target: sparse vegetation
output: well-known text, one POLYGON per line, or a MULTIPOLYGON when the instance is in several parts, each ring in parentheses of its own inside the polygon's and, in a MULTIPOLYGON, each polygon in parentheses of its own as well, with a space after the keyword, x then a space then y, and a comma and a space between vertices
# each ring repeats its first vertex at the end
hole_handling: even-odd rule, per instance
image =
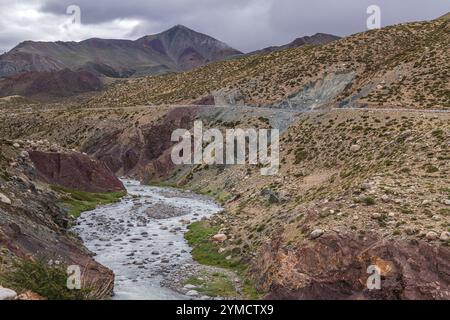
POLYGON ((211 274, 203 274, 201 278, 197 277, 192 277, 188 279, 185 283, 197 286, 197 291, 208 296, 212 297, 216 297, 235 298, 237 294, 236 289, 232 281, 227 277, 229 276, 219 272, 211 274))
POLYGON ((95 209, 99 205, 104 205, 109 204, 120 201, 121 198, 126 195, 126 192, 124 191, 105 193, 91 193, 75 190, 68 189, 63 187, 54 185, 52 189, 62 195, 61 202, 67 207, 69 211, 69 215, 75 218, 79 217, 82 212, 89 211, 95 209))
MULTIPOLYGON (((212 241, 212 237, 219 231, 218 227, 212 225, 207 221, 193 222, 189 227, 189 231, 185 235, 185 237, 191 247, 193 248, 192 253, 193 259, 202 264, 229 269, 235 272, 243 279, 243 293, 246 298, 253 299, 258 297, 260 293, 256 290, 252 280, 248 277, 247 272, 248 266, 240 261, 238 258, 227 259, 227 255, 224 253, 219 253, 219 247, 212 241)), ((212 287, 210 286, 211 291, 217 286, 217 282, 212 287)))
POLYGON ((67 278, 66 269, 63 265, 57 266, 50 266, 42 260, 32 260, 25 259, 21 260, 16 260, 13 265, 13 271, 7 272, 0 274, 0 285, 8 287, 20 292, 24 292, 30 290, 49 300, 85 300, 91 298, 91 290, 86 288, 79 290, 69 290, 67 287, 67 278))

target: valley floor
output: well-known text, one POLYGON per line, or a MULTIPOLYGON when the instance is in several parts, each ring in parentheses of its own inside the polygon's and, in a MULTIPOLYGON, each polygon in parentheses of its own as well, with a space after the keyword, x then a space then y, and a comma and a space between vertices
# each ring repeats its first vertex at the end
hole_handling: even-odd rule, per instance
MULTIPOLYGON (((211 232, 199 244, 192 240, 194 258, 201 262, 234 270, 242 280, 240 290, 247 296, 264 296, 273 298, 316 299, 449 299, 449 285, 449 210, 450 201, 449 134, 450 116, 447 111, 433 111, 369 109, 336 109, 301 113, 296 111, 245 107, 158 106, 153 107, 53 110, 41 113, 30 112, 1 114, 3 134, 13 141, 47 139, 67 149, 76 149, 104 162, 118 175, 132 176, 146 183, 175 186, 213 197, 223 204, 225 212, 209 219, 207 229, 227 236, 223 242, 213 241, 211 232), (282 127, 280 175, 264 178, 256 166, 175 166, 170 163, 170 135, 175 127, 191 128, 194 119, 201 119, 207 127, 227 128, 231 126, 261 128, 282 127), (366 288, 367 267, 376 265, 382 272, 382 290, 372 292, 366 288), (249 287, 257 287, 257 294, 248 294, 249 287)), ((186 288, 205 286, 195 271, 186 288)), ((212 282, 222 284, 225 279, 213 277, 212 282)))

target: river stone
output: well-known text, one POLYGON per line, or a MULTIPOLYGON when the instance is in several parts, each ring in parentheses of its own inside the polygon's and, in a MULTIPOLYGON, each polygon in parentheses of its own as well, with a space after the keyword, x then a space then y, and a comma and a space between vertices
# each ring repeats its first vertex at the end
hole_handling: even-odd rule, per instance
POLYGON ((180 223, 184 225, 189 225, 191 223, 190 220, 186 219, 182 219, 181 218, 180 223))
POLYGON ((354 152, 358 152, 361 148, 360 145, 356 144, 355 144, 350 147, 350 151, 354 152))
POLYGON ((197 286, 190 284, 188 284, 184 286, 184 289, 188 290, 192 290, 197 288, 197 286))
POLYGON ((13 300, 17 297, 17 293, 14 291, 13 290, 1 287, 0 288, 0 301, 3 300, 13 300))
POLYGON ((195 290, 191 290, 187 292, 186 295, 189 296, 197 296, 200 294, 195 290))

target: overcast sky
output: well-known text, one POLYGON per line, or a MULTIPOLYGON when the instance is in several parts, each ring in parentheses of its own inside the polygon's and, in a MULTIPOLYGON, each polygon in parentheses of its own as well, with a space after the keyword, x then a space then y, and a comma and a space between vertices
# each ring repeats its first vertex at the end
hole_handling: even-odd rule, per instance
POLYGON ((330 33, 342 36, 366 30, 366 10, 369 5, 376 4, 381 8, 381 21, 383 26, 402 22, 432 19, 450 11, 450 0, 445 0, 0 0, 0 52, 6 51, 25 40, 53 41, 58 40, 66 41, 71 40, 77 41, 92 37, 136 39, 144 35, 160 32, 177 24, 181 24, 219 39, 242 51, 246 52, 272 45, 285 44, 300 36, 309 35, 319 32, 330 33), (81 26, 70 24, 67 7, 74 4, 81 8, 81 26))

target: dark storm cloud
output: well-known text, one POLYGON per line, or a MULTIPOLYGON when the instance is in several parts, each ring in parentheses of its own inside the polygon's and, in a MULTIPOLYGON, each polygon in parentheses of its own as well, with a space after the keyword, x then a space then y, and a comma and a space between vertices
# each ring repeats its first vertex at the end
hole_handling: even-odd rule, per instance
MULTIPOLYGON (((369 5, 375 4, 380 6, 382 11, 382 25, 389 25, 401 22, 432 19, 450 10, 450 1, 446 0, 311 0, 162 0, 33 0, 16 0, 26 8, 26 3, 33 3, 36 11, 45 16, 38 22, 49 26, 41 26, 25 32, 19 22, 14 30, 14 22, 1 26, 5 30, 0 29, 0 48, 10 46, 13 38, 18 42, 26 39, 20 37, 27 36, 31 39, 52 39, 59 34, 50 35, 44 34, 52 31, 52 20, 46 16, 63 17, 68 6, 74 4, 80 6, 82 13, 82 23, 85 27, 79 36, 107 36, 135 38, 148 34, 159 32, 176 24, 183 24, 196 30, 216 37, 243 51, 249 51, 267 46, 287 43, 297 37, 322 32, 340 35, 347 35, 366 30, 366 10, 369 5)), ((9 1, 0 0, 0 15, 3 15, 3 9, 9 1)), ((9 19, 15 19, 10 13, 9 19)), ((64 40, 69 36, 65 35, 64 40)))
POLYGON ((259 1, 257 0, 250 1, 234 0, 229 0, 225 1, 221 0, 132 0, 122 1, 100 0, 93 1, 91 0, 47 0, 42 6, 42 10, 47 12, 58 13, 64 12, 69 5, 75 4, 81 7, 83 11, 83 19, 85 23, 91 24, 104 22, 119 18, 126 17, 157 21, 162 23, 177 20, 178 18, 185 19, 192 15, 198 16, 211 10, 217 12, 224 12, 236 10, 249 3, 259 1))

